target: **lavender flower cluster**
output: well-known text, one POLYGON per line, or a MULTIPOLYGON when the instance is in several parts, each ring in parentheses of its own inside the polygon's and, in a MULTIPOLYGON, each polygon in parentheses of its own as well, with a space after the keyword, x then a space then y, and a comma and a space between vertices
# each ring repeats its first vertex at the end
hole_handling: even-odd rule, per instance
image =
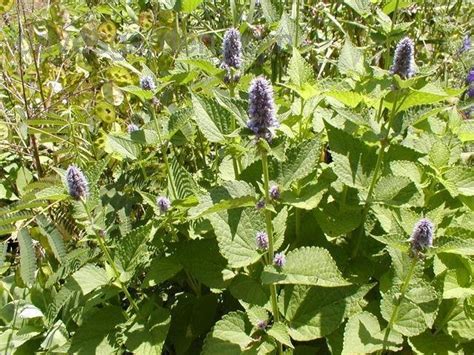
POLYGON ((153 78, 150 76, 149 76, 145 75, 147 76, 142 76, 140 79, 140 87, 144 90, 150 91, 154 91, 156 89, 156 85, 153 78))
POLYGON ((68 191, 70 196, 77 200, 84 198, 88 195, 88 183, 87 179, 83 173, 79 168, 74 165, 70 165, 66 172, 66 179, 68 187, 68 191))
POLYGON ((408 79, 414 76, 415 72, 414 47, 414 43, 409 37, 405 37, 398 43, 395 52, 393 63, 390 72, 398 75, 403 79, 408 79))
POLYGON ((280 126, 276 116, 276 112, 273 97, 273 90, 271 85, 264 77, 258 77, 252 81, 249 91, 249 113, 250 119, 247 123, 248 128, 253 131, 257 138, 262 138, 270 142, 274 136, 274 129, 280 126))
POLYGON ((222 69, 227 70, 224 79, 225 83, 237 82, 240 78, 240 74, 237 70, 241 68, 242 62, 242 50, 241 37, 239 31, 233 28, 232 28, 225 32, 223 43, 223 61, 221 65, 222 69))
POLYGON ((474 67, 472 67, 469 72, 466 78, 466 85, 468 85, 468 88, 466 93, 469 98, 473 98, 474 96, 474 67))

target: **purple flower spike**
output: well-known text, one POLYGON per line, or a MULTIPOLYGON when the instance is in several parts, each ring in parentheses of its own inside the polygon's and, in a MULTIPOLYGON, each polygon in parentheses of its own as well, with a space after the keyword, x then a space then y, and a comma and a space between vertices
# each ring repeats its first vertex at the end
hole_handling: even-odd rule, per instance
POLYGON ((414 47, 414 43, 409 37, 405 37, 398 43, 396 48, 392 68, 391 66, 390 72, 393 74, 397 74, 403 79, 408 79, 414 76, 415 72, 414 47))
POLYGON ((276 117, 276 112, 273 97, 273 90, 271 85, 264 77, 258 77, 252 81, 249 91, 249 115, 250 119, 247 123, 248 128, 254 132, 257 138, 263 138, 270 142, 274 136, 273 129, 279 127, 279 123, 276 117))
POLYGON ((263 232, 257 232, 256 237, 256 241, 257 249, 262 250, 267 250, 269 245, 269 242, 267 233, 263 232))
POLYGON ((275 200, 279 199, 280 197, 280 190, 278 186, 276 185, 274 185, 270 187, 269 192, 271 198, 275 200))
POLYGON ((469 72, 466 78, 466 84, 469 85, 474 82, 474 66, 469 72))
POLYGON ((139 130, 139 127, 136 125, 132 123, 128 125, 127 128, 128 133, 131 133, 139 130))
POLYGON ((160 210, 160 213, 165 213, 168 211, 171 206, 171 202, 170 201, 167 197, 161 196, 157 198, 157 204, 160 210))
POLYGON ((459 49, 459 54, 461 54, 470 50, 471 48, 471 39, 469 34, 467 34, 464 38, 461 46, 459 49))
POLYGON ((227 30, 224 36, 223 43, 223 49, 224 63, 229 67, 237 69, 241 68, 242 60, 242 48, 240 32, 232 27, 231 29, 227 30))
POLYGON ((262 198, 262 200, 259 200, 256 204, 255 208, 258 210, 260 210, 264 208, 265 206, 265 202, 262 198))
POLYGON ((283 267, 286 261, 286 258, 284 254, 282 253, 276 253, 274 257, 273 262, 275 266, 280 268, 283 267))
POLYGON ((147 90, 152 91, 156 89, 156 86, 154 80, 151 76, 144 76, 140 78, 140 86, 143 90, 147 90))
POLYGON ((77 167, 72 165, 67 168, 66 177, 67 183, 70 196, 77 200, 84 198, 88 195, 88 183, 86 178, 82 171, 77 167))
POLYGON ((422 251, 428 247, 432 247, 433 243, 434 233, 434 227, 433 223, 429 220, 425 218, 423 218, 415 224, 412 234, 409 240, 411 244, 411 248, 412 254, 417 255, 422 251))

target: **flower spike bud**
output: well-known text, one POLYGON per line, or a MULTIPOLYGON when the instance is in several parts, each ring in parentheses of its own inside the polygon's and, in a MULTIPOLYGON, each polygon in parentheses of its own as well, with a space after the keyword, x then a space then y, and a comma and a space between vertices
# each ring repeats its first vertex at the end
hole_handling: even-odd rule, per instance
POLYGON ((272 185, 269 190, 269 194, 272 199, 274 200, 278 200, 280 197, 280 190, 278 186, 276 185, 272 185))
POLYGON ((269 241, 267 233, 263 232, 257 232, 256 237, 256 241, 257 249, 262 250, 267 250, 269 245, 269 241))
POLYGON ((411 245, 411 251, 414 256, 418 255, 427 248, 432 247, 433 243, 434 233, 434 226, 432 222, 425 218, 420 219, 415 225, 411 236, 409 240, 411 245))
POLYGON ((67 168, 66 177, 69 193, 70 196, 77 200, 84 198, 88 195, 88 182, 85 176, 81 170, 77 166, 71 165, 67 168))
POLYGON ((139 127, 135 124, 132 123, 128 125, 127 128, 128 133, 131 133, 139 130, 139 127))
POLYGON ((392 66, 390 70, 391 74, 397 74, 403 79, 408 79, 414 76, 415 72, 414 47, 414 43, 409 37, 405 37, 398 43, 395 52, 392 66))
POLYGON ((140 79, 140 87, 144 90, 150 91, 154 91, 156 89, 156 85, 153 78, 151 76, 145 75, 147 76, 142 76, 140 79))
POLYGON ((163 196, 161 196, 157 198, 157 204, 160 210, 160 213, 165 213, 169 210, 171 206, 171 202, 170 201, 167 197, 163 196))
POLYGON ((276 253, 274 257, 273 262, 276 267, 282 268, 286 262, 286 258, 284 254, 285 253, 276 253))

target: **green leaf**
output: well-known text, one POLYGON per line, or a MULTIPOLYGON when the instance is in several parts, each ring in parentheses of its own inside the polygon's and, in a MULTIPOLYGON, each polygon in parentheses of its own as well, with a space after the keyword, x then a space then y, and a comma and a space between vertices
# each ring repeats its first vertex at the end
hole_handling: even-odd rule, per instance
POLYGON ((105 269, 99 267, 92 264, 87 264, 72 275, 72 279, 76 282, 82 292, 83 295, 86 295, 98 288, 107 285, 111 280, 107 273, 105 269))
POLYGON ((251 328, 245 313, 238 311, 225 314, 215 325, 212 331, 208 335, 205 340, 202 351, 202 355, 227 354, 236 354, 242 352, 253 342, 253 338, 249 335, 251 328))
POLYGON ((279 322, 275 323, 274 323, 272 327, 267 331, 267 334, 271 336, 275 339, 282 344, 294 349, 294 347, 288 334, 288 328, 284 323, 279 322))
MULTIPOLYGON (((382 350, 385 331, 381 331, 379 322, 375 316, 368 312, 364 311, 349 318, 345 328, 344 337, 343 350, 342 354, 367 354, 382 350)), ((386 342, 386 350, 397 351, 402 349, 403 337, 397 332, 392 330, 386 342)))
POLYGON ((327 180, 322 180, 318 179, 317 183, 310 183, 302 187, 299 194, 290 190, 286 190, 282 192, 281 197, 282 202, 300 209, 311 210, 315 209, 319 204, 326 193, 329 183, 327 180))
POLYGON ((408 341, 413 351, 417 354, 423 355, 452 354, 452 355, 459 354, 459 350, 455 340, 448 335, 443 333, 432 334, 429 330, 417 336, 409 338, 408 341))
POLYGON ((293 183, 309 175, 313 170, 319 159, 320 143, 319 137, 301 143, 296 147, 288 150, 285 161, 278 166, 279 172, 278 180, 284 189, 288 189, 291 185, 293 183))
POLYGON ((243 207, 247 207, 254 206, 256 202, 254 187, 243 181, 233 181, 224 181, 223 186, 219 186, 212 189, 206 194, 199 196, 199 202, 198 206, 194 207, 189 210, 189 214, 192 219, 199 218, 212 213, 243 207))
POLYGON ((291 83, 301 88, 306 84, 312 81, 313 77, 313 73, 311 67, 304 59, 296 48, 297 47, 293 47, 292 57, 291 58, 288 65, 288 74, 290 78, 291 83))
POLYGON ((277 250, 281 247, 284 241, 285 233, 287 226, 288 213, 288 209, 286 206, 280 210, 276 216, 272 220, 274 236, 273 243, 274 249, 277 250))
POLYGON ((354 46, 351 41, 349 37, 347 37, 342 48, 340 56, 338 62, 338 68, 340 73, 346 75, 358 77, 364 75, 365 71, 364 62, 364 55, 362 50, 354 46))
POLYGON ((371 0, 344 0, 344 4, 345 4, 352 8, 355 12, 361 16, 365 17, 369 15, 370 13, 371 0))
POLYGON ((176 0, 175 10, 177 11, 181 11, 185 13, 190 13, 194 11, 203 1, 204 0, 176 0))
POLYGON ((397 206, 412 205, 416 205, 416 200, 419 196, 418 191, 415 185, 408 177, 387 175, 381 178, 377 183, 374 190, 374 194, 375 200, 386 205, 397 206))
POLYGON ((269 292, 268 287, 264 287, 260 282, 249 276, 244 274, 239 274, 234 278, 229 286, 229 291, 235 298, 250 304, 258 305, 263 306, 268 302, 269 298, 269 292))
POLYGON ((48 219, 45 215, 38 215, 36 218, 38 225, 43 234, 47 236, 49 244, 56 258, 59 262, 63 263, 66 255, 66 248, 62 236, 57 229, 53 222, 48 219))
POLYGON ((469 318, 465 312, 462 299, 452 300, 456 302, 448 315, 447 315, 449 320, 446 325, 446 329, 449 335, 459 342, 472 342, 472 334, 474 334, 474 320, 469 318))
POLYGON ((330 91, 325 93, 325 96, 328 97, 335 99, 346 106, 353 108, 357 107, 364 99, 364 96, 357 92, 349 91, 345 91, 340 90, 336 91, 330 91))
POLYGON ((447 253, 463 255, 467 255, 471 256, 474 255, 474 239, 472 238, 451 237, 447 238, 441 238, 436 240, 436 244, 435 253, 447 253))
POLYGON ((384 294, 380 307, 382 315, 388 322, 392 322, 392 329, 406 336, 414 336, 423 332, 427 327, 424 316, 424 313, 420 307, 406 298, 400 299, 399 293, 392 290, 384 294), (395 311, 395 317, 393 315, 395 311))
POLYGON ((180 263, 177 256, 174 254, 168 256, 159 258, 154 258, 152 261, 142 285, 146 288, 149 287, 154 287, 176 275, 183 267, 180 263))
POLYGON ((187 59, 181 58, 177 60, 177 62, 187 64, 194 68, 200 69, 201 70, 207 74, 213 76, 218 74, 223 70, 218 68, 215 64, 208 60, 202 59, 187 59))
POLYGON ((114 329, 116 326, 125 321, 121 308, 116 306, 106 306, 93 314, 89 314, 89 316, 81 325, 73 335, 71 341, 71 346, 68 351, 69 353, 88 354, 108 354, 118 352, 117 343, 114 339, 114 337, 118 331, 114 329))
POLYGON ((35 279, 36 263, 36 258, 34 249, 33 242, 30 235, 27 230, 24 228, 19 231, 17 236, 19 244, 20 250, 20 274, 23 281, 26 285, 30 286, 34 283, 35 279))
POLYGON ((130 85, 131 86, 120 87, 121 90, 132 94, 135 95, 144 101, 152 99, 154 95, 152 90, 145 90, 139 87, 130 85))
POLYGON ((336 287, 350 285, 343 277, 336 264, 327 250, 317 247, 304 247, 290 251, 287 255, 285 264, 280 270, 272 265, 267 265, 262 274, 262 281, 266 284, 274 283, 279 284, 294 284, 313 285, 327 287, 336 287))
POLYGON ((123 282, 127 282, 133 277, 139 265, 146 262, 148 252, 146 243, 156 231, 151 228, 151 223, 133 230, 129 233, 119 239, 114 243, 115 251, 115 256, 118 261, 118 266, 123 270, 119 279, 123 282))
POLYGON ((211 214, 208 218, 215 231, 221 254, 228 260, 230 266, 234 268, 244 267, 254 263, 260 259, 261 255, 257 250, 255 238, 257 232, 265 230, 262 216, 254 209, 234 209, 211 214))
POLYGON ((331 125, 326 122, 326 128, 328 133, 329 143, 334 163, 333 169, 339 180, 348 186, 363 190, 367 190, 370 184, 373 171, 375 167, 376 157, 376 149, 368 146, 362 141, 343 131, 331 125))
POLYGON ((331 333, 335 330, 343 323, 344 319, 354 314, 361 312, 363 307, 368 303, 363 298, 375 284, 359 286, 354 286, 330 288, 303 286, 298 285, 294 286, 286 286, 279 299, 279 307, 288 322, 290 336, 297 341, 308 341, 323 337, 331 333))
POLYGON ((169 310, 153 305, 144 309, 147 312, 142 312, 135 323, 125 332, 127 349, 134 353, 148 355, 161 354, 168 332, 171 320, 169 310))
POLYGON ((454 166, 449 169, 444 175, 443 179, 443 183, 453 197, 457 197, 459 195, 470 196, 474 196, 474 170, 471 168, 459 166, 454 166))
POLYGON ((194 118, 197 125, 208 141, 215 143, 219 143, 225 141, 225 135, 232 133, 231 124, 233 118, 229 112, 218 104, 216 100, 200 96, 193 95, 192 100, 194 111, 194 118))
POLYGON ((137 159, 139 153, 139 149, 137 145, 132 141, 123 137, 108 134, 106 136, 104 150, 108 153, 113 155, 120 159, 127 158, 134 160, 137 159))
POLYGON ((432 146, 430 151, 429 154, 429 159, 431 164, 438 170, 448 165, 450 157, 450 151, 448 146, 442 141, 436 141, 432 146))
POLYGON ((315 217, 323 232, 332 238, 335 238, 355 230, 361 224, 362 216, 362 210, 358 207, 348 206, 346 205, 340 206, 334 201, 330 203, 321 205, 315 212, 315 217))
POLYGON ((172 344, 177 354, 183 354, 192 347, 195 340, 204 336, 208 333, 216 321, 216 313, 218 305, 218 295, 214 294, 201 295, 199 298, 189 293, 184 293, 180 295, 176 295, 177 301, 172 310, 172 321, 167 340, 167 344, 172 344))
POLYGON ((226 270, 227 262, 219 252, 217 244, 215 240, 207 239, 203 240, 199 240, 189 241, 181 245, 177 252, 178 257, 185 270, 195 277, 199 281, 212 288, 225 288, 227 285, 227 281, 223 276, 231 271, 226 270))
MULTIPOLYGON (((445 100, 451 97, 455 97, 463 92, 461 90, 449 91, 438 86, 432 83, 429 83, 422 88, 417 90, 410 88, 408 94, 404 98, 397 112, 405 111, 413 107, 417 106, 430 104, 445 100)), ((385 105, 390 108, 393 104, 390 99, 385 100, 385 105)))

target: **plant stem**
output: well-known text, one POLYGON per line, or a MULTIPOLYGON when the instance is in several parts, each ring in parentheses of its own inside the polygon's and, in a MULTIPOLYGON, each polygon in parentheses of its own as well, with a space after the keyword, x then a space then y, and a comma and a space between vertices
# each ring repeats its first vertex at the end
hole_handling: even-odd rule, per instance
POLYGON ((298 43, 298 38, 299 32, 298 34, 299 28, 300 9, 300 0, 296 0, 296 4, 295 29, 295 41, 294 46, 297 47, 298 43))
MULTIPOLYGON (((238 161, 235 155, 236 154, 232 154, 232 159, 234 174, 236 180, 237 180, 240 174, 239 166, 238 161)), ((234 83, 230 83, 229 87, 230 97, 233 98, 235 97, 235 85, 234 83)), ((236 120, 234 117, 231 121, 231 129, 233 133, 236 129, 236 120)), ((236 143, 236 139, 232 138, 231 141, 236 143)))
MULTIPOLYGON (((273 233, 272 218, 270 209, 265 208, 265 213, 266 231, 268 238, 269 243, 268 256, 268 264, 272 263, 274 256, 273 233)), ((262 152, 262 165, 265 195, 265 205, 268 206, 271 202, 269 192, 269 174, 268 165, 267 152, 262 152)), ((276 284, 270 284, 270 289, 272 308, 273 317, 275 322, 279 322, 279 312, 277 302, 276 284)), ((281 343, 277 341, 279 349, 278 353, 282 353, 282 347, 281 343)))
MULTIPOLYGON (((100 248, 105 256, 113 271, 115 275, 116 280, 120 285, 125 295, 136 312, 138 313, 139 309, 125 285, 121 282, 120 277, 120 273, 108 250, 106 245, 102 237, 98 233, 94 233, 98 242, 100 248)), ((94 224, 92 216, 84 199, 80 199, 88 217, 92 229, 94 224)))
MULTIPOLYGON (((352 259, 356 258, 357 256, 364 233, 364 225, 369 211, 373 196, 373 192, 377 181, 379 173, 385 153, 386 148, 389 144, 387 142, 393 120, 398 109, 397 106, 399 95, 398 91, 396 91, 394 101, 391 112, 387 127, 385 136, 381 139, 380 143, 380 147, 374 171, 367 195, 362 214, 362 218, 361 223, 357 237, 355 246, 352 252, 352 259)), ((382 111, 382 105, 379 108, 379 115, 382 111)))
MULTIPOLYGON (((24 103, 25 111, 28 122, 31 118, 28 106, 28 101, 26 95, 26 91, 24 78, 23 65, 22 41, 23 31, 20 14, 20 5, 21 4, 17 3, 17 8, 18 34, 18 49, 19 69, 22 91, 22 95, 24 103)), ((29 134, 31 147, 33 151, 33 155, 35 162, 35 166, 39 177, 43 177, 43 173, 39 155, 38 145, 34 134, 29 134)))
MULTIPOLYGON (((169 183, 171 187, 173 195, 173 196, 176 200, 178 197, 174 181, 173 176, 171 172, 166 149, 162 153, 165 166, 169 181, 169 183)), ((158 137, 160 147, 163 147, 163 140, 161 134, 161 130, 153 107, 149 104, 147 104, 147 107, 150 112, 151 115, 154 122, 158 137)))
POLYGON ((395 24, 399 5, 399 0, 396 0, 395 8, 392 15, 392 20, 390 32, 387 36, 386 43, 385 63, 384 64, 386 69, 388 69, 390 64, 390 46, 391 42, 390 37, 394 29, 395 24))
POLYGON ((404 298, 410 281, 413 275, 414 270, 416 265, 417 260, 414 256, 408 272, 403 283, 400 291, 401 293, 398 301, 391 315, 390 320, 385 332, 382 346, 381 355, 386 349, 386 343, 388 339, 391 330, 398 314, 399 307, 404 298))

